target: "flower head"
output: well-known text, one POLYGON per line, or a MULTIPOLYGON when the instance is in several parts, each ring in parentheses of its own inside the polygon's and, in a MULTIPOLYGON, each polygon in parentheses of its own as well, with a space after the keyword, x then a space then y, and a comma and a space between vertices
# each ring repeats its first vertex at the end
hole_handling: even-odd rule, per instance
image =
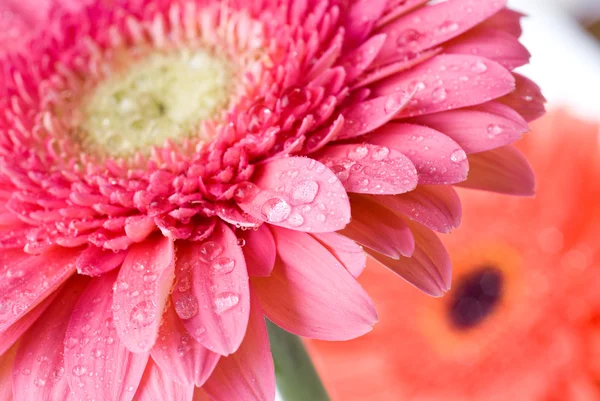
POLYGON ((438 400, 461 401, 518 399, 525 401, 600 400, 598 322, 600 307, 597 284, 600 273, 600 249, 597 242, 600 212, 598 201, 600 169, 598 125, 580 121, 563 112, 556 112, 534 125, 534 131, 545 133, 526 139, 520 147, 531 161, 538 175, 537 199, 517 201, 496 195, 483 193, 462 194, 465 206, 469 211, 460 230, 445 241, 453 256, 455 271, 453 288, 444 299, 433 302, 415 291, 405 291, 387 278, 383 271, 369 270, 360 278, 378 306, 382 321, 369 336, 344 344, 316 344, 316 352, 326 384, 330 384, 342 401, 362 400, 370 396, 382 401, 402 399, 411 401, 438 400), (347 368, 357 358, 365 363, 347 368))
POLYGON ((523 157, 509 145, 527 131, 527 122, 543 113, 543 100, 536 85, 510 71, 528 61, 529 53, 518 43, 520 15, 504 8, 505 1, 454 0, 430 5, 424 0, 389 1, 287 0, 238 1, 170 0, 95 1, 79 10, 54 11, 31 38, 0 59, 0 245, 3 270, 0 288, 0 330, 4 352, 20 338, 13 366, 14 399, 32 391, 40 398, 72 392, 77 399, 129 400, 145 392, 189 393, 201 385, 214 400, 274 398, 273 368, 262 314, 296 335, 342 341, 368 332, 377 318, 370 300, 355 280, 365 266, 364 246, 369 254, 422 290, 438 297, 450 287, 450 259, 433 231, 448 232, 460 223, 461 208, 453 184, 519 194, 532 193, 533 177, 523 157))

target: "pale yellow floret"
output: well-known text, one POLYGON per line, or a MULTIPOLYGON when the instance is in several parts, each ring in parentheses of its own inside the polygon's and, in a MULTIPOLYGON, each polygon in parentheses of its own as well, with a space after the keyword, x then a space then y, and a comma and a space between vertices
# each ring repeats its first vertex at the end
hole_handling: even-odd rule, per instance
POLYGON ((139 151, 145 153, 154 145, 161 146, 167 138, 175 140, 193 136, 200 136, 199 140, 207 140, 200 131, 201 121, 216 117, 227 105, 231 96, 233 72, 225 59, 203 50, 179 50, 163 53, 151 53, 137 61, 128 64, 123 71, 116 72, 98 84, 89 96, 83 99, 78 137, 84 149, 111 156, 127 156, 139 151))

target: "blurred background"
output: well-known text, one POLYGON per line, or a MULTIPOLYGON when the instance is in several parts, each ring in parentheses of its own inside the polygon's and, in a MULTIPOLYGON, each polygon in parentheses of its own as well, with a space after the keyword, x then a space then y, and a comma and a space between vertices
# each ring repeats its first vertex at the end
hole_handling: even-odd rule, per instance
POLYGON ((372 262, 360 281, 374 298, 381 320, 371 334, 346 344, 311 342, 309 346, 317 367, 334 401, 600 401, 600 216, 600 0, 508 0, 511 7, 524 13, 522 41, 532 53, 531 64, 518 71, 540 84, 548 101, 548 114, 532 125, 533 132, 518 145, 528 156, 537 174, 538 191, 536 199, 519 199, 473 191, 461 191, 465 213, 460 229, 443 238, 453 259, 454 281, 452 290, 442 299, 430 299, 372 262))

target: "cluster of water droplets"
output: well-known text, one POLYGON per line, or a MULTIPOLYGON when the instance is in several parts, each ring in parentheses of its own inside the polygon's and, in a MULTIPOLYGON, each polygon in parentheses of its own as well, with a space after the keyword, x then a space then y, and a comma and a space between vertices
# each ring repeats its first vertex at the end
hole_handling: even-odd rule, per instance
MULTIPOLYGON (((181 319, 186 320, 191 319, 197 315, 200 307, 198 299, 193 293, 193 275, 192 266, 183 266, 181 275, 175 287, 175 291, 180 293, 176 298, 174 305, 176 313, 181 319)), ((199 253, 200 260, 210 269, 209 277, 222 276, 230 274, 236 269, 236 261, 232 258, 223 255, 225 248, 220 244, 213 241, 207 241, 200 246, 199 253)), ((216 293, 213 299, 212 310, 218 314, 222 314, 234 308, 240 301, 239 295, 233 292, 227 291, 219 292, 218 285, 212 285, 211 290, 216 293)), ((213 280, 217 282, 220 280, 213 280)))
POLYGON ((338 157, 324 160, 325 165, 329 167, 350 192, 378 194, 384 194, 392 188, 396 190, 401 187, 410 187, 415 172, 412 165, 402 158, 395 158, 390 155, 391 151, 388 147, 365 144, 359 144, 350 146, 344 157, 338 157))

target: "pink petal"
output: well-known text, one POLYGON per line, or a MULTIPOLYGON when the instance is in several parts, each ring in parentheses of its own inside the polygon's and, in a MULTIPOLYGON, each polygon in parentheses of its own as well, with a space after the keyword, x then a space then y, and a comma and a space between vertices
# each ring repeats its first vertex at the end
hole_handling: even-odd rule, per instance
POLYGON ((120 266, 124 260, 127 253, 126 251, 116 252, 110 250, 106 250, 92 245, 89 245, 79 256, 76 262, 77 270, 79 274, 91 276, 99 276, 120 266))
POLYGON ((63 375, 64 367, 63 349, 65 336, 73 308, 90 281, 78 275, 68 282, 54 302, 21 339, 15 360, 13 382, 14 396, 15 400, 66 400, 71 399, 69 386, 65 375, 63 375), (30 372, 26 375, 17 372, 30 372))
POLYGON ((113 313, 116 329, 124 346, 133 352, 145 352, 150 350, 155 343, 165 305, 174 279, 174 245, 172 239, 158 235, 130 247, 119 272, 117 282, 114 289, 113 302, 113 313))
POLYGON ((258 192, 245 199, 241 199, 239 205, 244 211, 253 216, 269 223, 299 231, 324 232, 336 231, 344 227, 350 220, 350 206, 345 189, 334 173, 317 161, 302 157, 290 157, 270 161, 257 168, 255 175, 254 182, 259 188, 258 192))
POLYGON ((363 196, 353 196, 352 200, 353 220, 345 229, 340 231, 341 234, 368 248, 372 249, 389 257, 397 260, 401 255, 406 256, 410 256, 414 251, 414 239, 408 227, 400 217, 390 210, 384 207, 377 201, 378 197, 370 198, 363 196))
POLYGON ((377 23, 376 27, 378 28, 388 24, 403 15, 404 15, 422 5, 428 2, 430 0, 396 0, 394 1, 388 1, 388 8, 384 14, 377 23))
POLYGON ((481 152, 508 145, 521 138, 522 134, 529 131, 527 122, 518 116, 519 121, 485 111, 481 111, 476 108, 454 110, 422 116, 412 119, 411 122, 429 127, 446 135, 453 140, 468 154, 481 152))
POLYGON ((366 265, 367 260, 366 255, 362 247, 355 242, 337 233, 323 233, 312 235, 341 263, 354 277, 358 278, 362 273, 366 265))
POLYGON ((500 99, 499 101, 511 107, 524 117, 526 121, 530 122, 535 120, 542 116, 545 112, 545 106, 546 100, 542 94, 540 88, 531 80, 518 74, 514 74, 516 82, 516 88, 514 91, 500 99))
POLYGON ((266 225, 262 225, 256 230, 246 230, 241 233, 241 237, 245 242, 243 249, 245 260, 249 276, 264 277, 269 277, 275 264, 276 252, 276 247, 274 239, 271 233, 266 225))
POLYGON ((125 232, 128 238, 135 242, 140 242, 147 238, 151 233, 157 229, 154 218, 147 216, 132 216, 127 219, 125 226, 125 232))
POLYGON ((447 136, 439 132, 426 127, 412 124, 402 124, 397 123, 386 125, 365 139, 371 143, 400 151, 410 159, 417 169, 419 184, 452 184, 463 181, 467 178, 469 165, 465 151, 455 142, 447 136))
POLYGON ((410 117, 476 105, 506 95, 515 89, 515 81, 511 73, 499 64, 487 59, 471 55, 441 54, 413 68, 381 81, 375 85, 373 96, 381 96, 399 91, 410 92, 417 90, 413 100, 397 114, 396 118, 410 117))
POLYGON ((508 146, 486 152, 470 155, 469 158, 471 169, 467 180, 459 184, 461 187, 479 189, 513 195, 530 196, 535 194, 535 176, 533 171, 527 160, 521 152, 512 146, 508 146))
POLYGON ((241 212, 237 206, 226 206, 217 209, 217 215, 224 221, 228 223, 237 227, 250 228, 254 228, 260 226, 262 220, 257 219, 251 216, 246 213, 241 212))
POLYGON ((11 346, 17 342, 20 338, 37 320, 44 312, 53 301, 58 293, 56 290, 54 293, 50 295, 24 316, 9 327, 4 332, 0 333, 0 355, 4 354, 11 346))
POLYGON ((135 399, 139 401, 192 401, 194 386, 193 384, 181 384, 172 380, 151 360, 149 360, 136 395, 135 399))
POLYGON ((210 395, 214 401, 230 401, 234 400, 245 401, 275 401, 275 378, 274 365, 270 349, 270 344, 262 311, 256 296, 252 294, 250 304, 251 310, 247 333, 238 351, 227 357, 222 358, 203 388, 210 395))
POLYGON ((350 8, 347 15, 344 28, 346 32, 346 45, 351 48, 355 45, 364 41, 372 30, 382 15, 386 7, 388 0, 355 0, 350 3, 350 8))
POLYGON ((377 56, 386 39, 386 35, 374 35, 357 48, 353 50, 345 56, 344 56, 340 62, 345 68, 347 75, 346 79, 349 81, 353 81, 366 71, 377 56))
POLYGON ((0 277, 4 277, 0 283, 0 293, 2 297, 0 301, 0 333, 5 332, 8 328, 51 294, 76 271, 75 263, 79 250, 57 247, 39 255, 28 255, 18 250, 3 250, 0 254, 0 277))
POLYGON ((328 146, 318 154, 318 159, 326 166, 335 173, 348 192, 379 194, 397 194, 407 192, 415 188, 418 182, 417 170, 409 158, 397 150, 368 144, 353 144, 351 145, 340 145, 328 146))
POLYGON ((521 20, 524 15, 516 11, 505 8, 483 22, 478 26, 487 29, 494 29, 504 31, 518 38, 522 35, 521 20))
POLYGON ((390 94, 356 103, 341 111, 345 119, 344 129, 340 133, 337 139, 346 139, 360 136, 372 131, 384 125, 394 118, 401 110, 407 107, 414 95, 414 90, 412 93, 399 91, 390 94))
POLYGON ((411 258, 402 258, 398 260, 391 259, 375 252, 366 250, 373 258, 399 275, 408 282, 417 288, 432 296, 436 297, 441 296, 450 289, 451 281, 451 262, 448 254, 439 238, 430 230, 422 226, 415 223, 409 223, 415 239, 416 246, 414 254, 411 258))
POLYGON ((445 52, 452 54, 475 54, 497 62, 506 68, 512 70, 528 63, 531 55, 527 49, 521 44, 517 38, 509 33, 499 30, 478 28, 462 36, 451 43, 445 46, 445 52))
POLYGON ((253 279, 253 288, 258 296, 265 315, 276 324, 288 331, 301 336, 326 340, 346 340, 355 338, 370 331, 377 318, 373 304, 367 294, 351 275, 326 248, 309 235, 289 230, 275 228, 273 232, 276 240, 279 256, 271 277, 253 279))
MULTIPOLYGON (((442 49, 437 48, 414 54, 408 55, 404 58, 398 61, 369 71, 365 74, 354 84, 353 89, 357 88, 361 88, 367 85, 383 80, 383 79, 410 69, 428 60, 441 53, 442 49)), ((415 86, 415 90, 411 93, 411 101, 417 88, 415 86)))
POLYGON ((505 6, 507 0, 451 0, 427 7, 423 7, 406 15, 383 27, 380 32, 387 35, 387 40, 378 58, 378 65, 393 61, 403 54, 420 52, 443 43, 467 31, 496 13, 505 6))
POLYGON ((237 243, 237 237, 224 223, 220 222, 209 239, 203 242, 182 242, 177 244, 177 254, 176 273, 178 284, 172 295, 176 311, 189 333, 199 342, 210 350, 223 355, 228 355, 236 351, 240 345, 247 327, 249 308, 249 290, 248 275, 242 250, 237 243))
POLYGON ((395 196, 385 196, 373 198, 373 202, 378 202, 395 211, 433 230, 443 233, 448 233, 453 229, 458 227, 460 223, 462 215, 462 210, 459 197, 455 190, 450 186, 439 185, 431 186, 420 185, 413 191, 406 194, 395 196))
POLYGON ((13 373, 13 366, 17 348, 16 346, 11 348, 8 352, 0 356, 0 401, 13 401, 12 377, 13 373))
POLYGON ((214 369, 221 355, 211 352, 195 340, 186 330, 176 313, 174 308, 170 307, 165 312, 157 341, 151 352, 152 358, 160 368, 174 380, 183 383, 195 384, 197 386, 202 386, 214 369))
POLYGON ((112 313, 112 287, 117 277, 117 272, 113 271, 92 280, 74 308, 65 337, 65 371, 69 385, 76 399, 85 399, 131 401, 140 382, 148 360, 148 353, 142 353, 134 354, 127 350, 120 340, 115 328, 112 313))

